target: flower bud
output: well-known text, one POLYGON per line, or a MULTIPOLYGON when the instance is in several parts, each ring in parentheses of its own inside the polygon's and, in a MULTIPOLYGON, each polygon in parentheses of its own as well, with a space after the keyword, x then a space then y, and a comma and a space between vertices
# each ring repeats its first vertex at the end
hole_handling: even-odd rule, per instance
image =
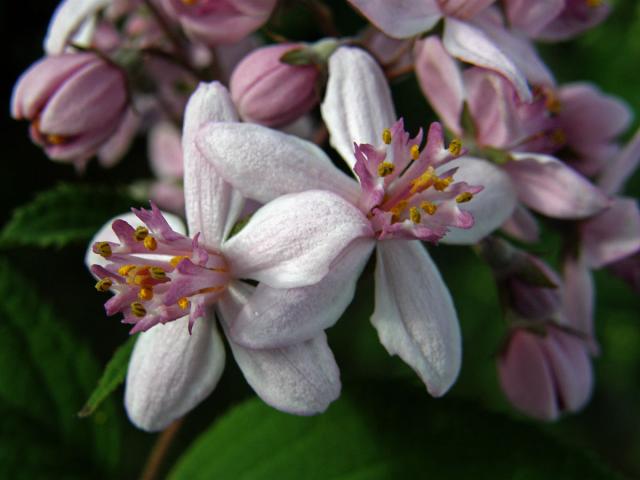
POLYGON ((12 99, 12 116, 17 119, 26 119, 31 121, 30 133, 33 141, 44 148, 48 156, 54 160, 73 163, 80 169, 115 133, 127 114, 128 106, 126 80, 122 71, 112 64, 92 53, 70 53, 46 57, 30 67, 20 78, 14 88, 12 99))
POLYGON ((582 408, 590 397, 593 384, 592 369, 586 344, 580 337, 564 331, 554 326, 547 326, 543 335, 523 329, 516 329, 511 335, 505 348, 498 361, 499 380, 504 393, 515 408, 528 415, 541 420, 555 420, 563 412, 574 412, 582 408))
POLYGON ((316 90, 316 85, 320 72, 316 65, 291 65, 281 61, 282 55, 301 47, 293 44, 281 44, 257 49, 240 62, 231 76, 230 85, 231 94, 241 116, 245 120, 273 127, 285 125, 297 119, 316 105, 319 99, 316 90))

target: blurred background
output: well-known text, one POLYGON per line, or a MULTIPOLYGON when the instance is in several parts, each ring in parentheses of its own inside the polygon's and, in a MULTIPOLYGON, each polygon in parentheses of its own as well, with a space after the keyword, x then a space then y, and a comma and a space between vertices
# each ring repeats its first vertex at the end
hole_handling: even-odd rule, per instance
MULTIPOLYGON (((614 471, 629 478, 640 476, 640 301, 623 282, 605 272, 596 273, 597 295, 596 326, 602 354, 595 359, 596 387, 591 403, 581 412, 552 424, 540 424, 516 414, 507 404, 498 386, 494 359, 505 332, 490 272, 470 249, 441 246, 430 250, 451 290, 463 328, 464 358, 460 378, 450 393, 437 401, 427 396, 414 373, 398 359, 387 356, 368 320, 373 309, 371 263, 359 284, 357 300, 328 335, 341 369, 346 401, 310 425, 322 427, 325 444, 336 448, 332 455, 311 454, 302 446, 283 456, 287 446, 304 445, 304 435, 292 435, 293 428, 305 429, 306 422, 282 426, 283 444, 266 436, 246 439, 254 424, 240 417, 259 418, 269 410, 253 403, 234 411, 235 418, 228 418, 226 436, 217 429, 209 440, 215 452, 207 452, 202 439, 194 453, 190 445, 233 406, 254 396, 230 357, 216 392, 186 418, 155 472, 160 479, 169 471, 180 478, 208 477, 206 461, 200 470, 190 470, 185 452, 196 461, 218 453, 230 464, 220 464, 217 478, 236 478, 228 466, 249 462, 273 441, 281 462, 307 478, 327 478, 336 456, 361 455, 368 468, 355 470, 352 478, 387 478, 398 466, 372 463, 366 459, 402 456, 399 446, 410 443, 422 453, 403 459, 404 467, 449 478, 470 478, 460 464, 475 465, 478 478, 515 478, 516 462, 542 465, 551 457, 569 471, 584 468, 582 478, 607 478, 614 471), (332 428, 354 439, 344 449, 332 439, 332 428), (367 437, 384 437, 382 445, 369 446, 367 437), (242 452, 221 451, 237 443, 242 452), (362 425, 352 422, 367 409, 362 425), (295 462, 320 469, 311 473, 295 462), (173 469, 179 457, 182 467, 173 469)), ((4 226, 19 207, 26 218, 42 214, 44 232, 52 224, 65 226, 74 240, 63 246, 36 237, 22 243, 0 241, 0 426, 0 477, 5 478, 136 478, 144 472, 151 452, 158 452, 157 436, 140 432, 129 424, 122 406, 122 387, 89 418, 76 417, 116 348, 128 339, 127 328, 103 313, 103 297, 95 293, 94 282, 83 264, 84 252, 93 228, 129 206, 125 195, 112 195, 104 186, 122 186, 149 176, 145 141, 140 138, 126 158, 113 169, 103 170, 93 161, 81 177, 68 165, 52 163, 28 138, 27 125, 9 118, 10 93, 17 76, 42 55, 42 41, 56 0, 24 0, 0 3, 5 60, 2 88, 6 114, 2 118, 3 174, 0 178, 0 221, 4 226), (60 200, 33 202, 37 195, 63 183, 87 186, 84 192, 105 192, 101 195, 87 194, 82 212, 60 200)), ((628 101, 636 115, 628 139, 639 125, 640 4, 619 0, 607 22, 573 41, 540 49, 560 82, 589 80, 605 91, 628 101)), ((394 98, 412 133, 434 119, 411 74, 393 81, 394 98)), ((300 40, 319 38, 311 13, 302 4, 277 20, 275 30, 300 40)), ((328 1, 342 34, 356 32, 364 23, 343 1, 328 1)), ((551 230, 545 233, 542 255, 553 264, 559 254, 560 238, 551 230)), ((241 478, 270 478, 268 473, 281 471, 268 462, 241 478)), ((637 198, 640 188, 639 174, 628 183, 626 193, 637 198)), ((540 478, 524 474, 516 478, 540 478)))

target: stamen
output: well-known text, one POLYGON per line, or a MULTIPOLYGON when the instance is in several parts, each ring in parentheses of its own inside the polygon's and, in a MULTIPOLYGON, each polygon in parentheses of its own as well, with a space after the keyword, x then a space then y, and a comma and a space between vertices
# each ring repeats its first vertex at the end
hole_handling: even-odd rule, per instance
POLYGON ((468 202, 473 199, 473 194, 469 192, 463 192, 458 195, 457 195, 455 199, 457 203, 464 203, 468 202))
POLYGON ((45 140, 47 144, 54 145, 61 145, 67 142, 67 137, 61 135, 55 134, 49 134, 45 136, 45 140))
POLYGON ((385 177, 391 174, 392 174, 395 169, 395 165, 392 163, 388 162, 384 161, 386 162, 381 162, 378 166, 377 171, 379 176, 381 177, 385 177))
POLYGON ((421 219, 421 215, 418 208, 416 207, 411 207, 410 210, 409 216, 411 221, 416 224, 420 223, 421 219))
POLYGON ((179 299, 177 303, 180 308, 184 310, 185 310, 190 307, 190 302, 187 297, 183 297, 179 299))
POLYGON ((551 139, 554 144, 559 145, 563 145, 565 144, 567 140, 565 132, 561 129, 559 128, 554 130, 551 134, 551 139))
POLYGON ((174 268, 183 260, 188 258, 190 257, 184 256, 175 256, 170 259, 170 263, 174 268))
POLYGON ((163 280, 167 278, 166 272, 161 268, 159 267, 150 267, 149 270, 149 274, 153 279, 158 280, 163 280))
POLYGON ((462 143, 460 139, 454 138, 450 143, 448 149, 451 154, 456 157, 460 155, 462 151, 462 143))
POLYGON ((449 176, 450 177, 442 178, 437 178, 434 182, 434 188, 438 191, 444 191, 453 181, 453 177, 449 176))
POLYGON ((413 145, 410 150, 410 154, 412 159, 414 160, 418 160, 420 155, 420 151, 418 145, 413 145))
POLYGON ((595 8, 600 7, 603 3, 603 1, 601 0, 585 0, 586 5, 591 8, 595 8))
POLYGON ((96 290, 100 292, 106 292, 111 288, 113 284, 113 280, 109 277, 105 277, 96 283, 95 286, 96 290))
POLYGON ((144 317, 146 314, 146 310, 144 306, 139 302, 135 302, 130 304, 131 313, 137 317, 144 317))
POLYGON ((145 301, 151 300, 153 297, 153 289, 149 287, 144 287, 142 288, 141 288, 138 294, 138 298, 145 301))
POLYGON ((392 214, 393 216, 398 217, 399 217, 406 207, 407 206, 407 202, 403 200, 403 201, 397 203, 394 207, 389 210, 392 214))
POLYGON ((198 4, 199 2, 199 0, 181 0, 183 4, 184 4, 187 6, 194 6, 198 4))
POLYGON ((94 246, 96 252, 103 257, 106 258, 110 257, 112 254, 112 250, 110 244, 107 242, 97 242, 94 246))
POLYGON ((421 176, 415 179, 411 183, 412 187, 411 188, 411 194, 415 194, 417 192, 422 191, 429 187, 432 183, 435 176, 433 167, 429 167, 421 176))
POLYGON ((157 248, 157 242, 154 237, 149 235, 144 238, 144 247, 149 250, 154 252, 157 248))
POLYGON ((138 241, 142 241, 149 235, 149 231, 146 227, 142 226, 138 226, 135 230, 135 231, 133 235, 135 240, 138 241))
POLYGON ((557 96, 553 92, 550 91, 546 92, 545 105, 545 109, 552 114, 556 115, 560 113, 561 109, 561 103, 557 96))
POLYGON ((433 215, 436 213, 438 206, 432 202, 425 201, 420 204, 420 208, 426 213, 429 215, 433 215))
POLYGON ((122 276, 127 276, 131 270, 135 269, 136 267, 135 265, 127 264, 129 265, 125 265, 121 266, 118 270, 118 273, 122 276))
POLYGON ((382 133, 382 139, 384 143, 388 145, 391 144, 392 140, 392 135, 390 130, 388 129, 384 129, 382 133))

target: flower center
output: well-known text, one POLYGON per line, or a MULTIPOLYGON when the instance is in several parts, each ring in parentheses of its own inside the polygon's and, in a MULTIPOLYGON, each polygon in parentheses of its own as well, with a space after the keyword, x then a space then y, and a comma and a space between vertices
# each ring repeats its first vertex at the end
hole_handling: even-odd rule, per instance
POLYGON ((354 169, 360 180, 362 192, 360 206, 370 219, 379 239, 399 237, 419 239, 436 243, 452 228, 468 228, 474 225, 472 214, 461 209, 460 205, 469 202, 483 187, 470 185, 465 182, 456 182, 454 178, 457 168, 446 169, 445 164, 465 153, 459 140, 455 139, 445 149, 442 128, 437 122, 431 125, 425 147, 420 151, 422 132, 412 139, 404 130, 403 121, 399 120, 389 129, 385 129, 382 134, 383 148, 376 148, 368 144, 357 145, 355 151, 356 162, 354 169))
POLYGON ((92 250, 109 261, 105 266, 92 265, 92 272, 100 279, 96 284, 96 289, 101 292, 112 291, 116 295, 104 304, 108 315, 119 313, 124 315, 123 323, 134 324, 131 333, 147 330, 158 323, 165 323, 190 314, 189 327, 190 331, 196 319, 203 315, 203 307, 213 304, 226 289, 229 279, 228 267, 222 253, 201 247, 198 242, 199 233, 192 239, 174 231, 153 203, 151 211, 142 209, 133 211, 145 225, 135 228, 123 220, 113 221, 112 228, 121 243, 103 241, 94 243, 92 250))

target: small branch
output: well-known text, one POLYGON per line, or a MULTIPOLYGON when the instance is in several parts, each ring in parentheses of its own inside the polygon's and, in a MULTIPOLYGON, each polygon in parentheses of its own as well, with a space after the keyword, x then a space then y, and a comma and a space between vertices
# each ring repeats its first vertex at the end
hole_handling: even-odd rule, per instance
POLYGON ((173 441, 183 422, 183 419, 179 419, 174 422, 160 434, 150 453, 145 466, 139 480, 155 480, 157 477, 165 457, 169 450, 172 442, 173 441))

